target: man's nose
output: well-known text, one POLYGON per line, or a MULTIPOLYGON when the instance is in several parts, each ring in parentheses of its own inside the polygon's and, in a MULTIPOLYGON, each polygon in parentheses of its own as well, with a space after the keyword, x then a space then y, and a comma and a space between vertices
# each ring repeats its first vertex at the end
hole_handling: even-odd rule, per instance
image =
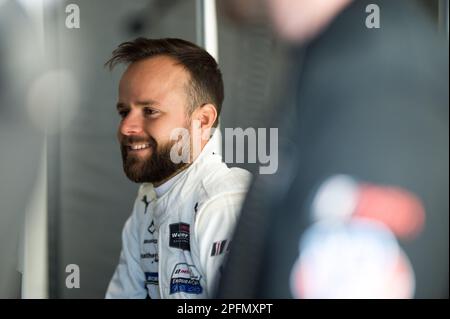
POLYGON ((120 132, 124 135, 126 136, 138 134, 142 133, 143 129, 142 117, 136 111, 134 112, 130 112, 122 121, 122 122, 120 126, 120 132))

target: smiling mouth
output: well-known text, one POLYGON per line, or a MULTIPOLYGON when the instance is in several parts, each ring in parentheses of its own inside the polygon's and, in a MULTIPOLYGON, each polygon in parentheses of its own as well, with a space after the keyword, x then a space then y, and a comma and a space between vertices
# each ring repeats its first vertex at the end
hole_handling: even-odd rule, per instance
POLYGON ((151 145, 147 143, 145 144, 141 144, 127 145, 127 150, 130 152, 141 152, 151 148, 151 145))

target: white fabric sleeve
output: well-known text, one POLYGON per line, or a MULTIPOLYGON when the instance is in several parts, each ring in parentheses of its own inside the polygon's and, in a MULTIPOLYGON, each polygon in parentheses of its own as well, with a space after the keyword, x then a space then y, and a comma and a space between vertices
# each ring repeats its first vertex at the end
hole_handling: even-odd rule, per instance
POLYGON ((243 201, 245 197, 245 192, 220 195, 212 198, 200 208, 195 221, 195 240, 197 247, 199 268, 201 272, 205 277, 207 298, 211 298, 215 296, 221 273, 221 268, 228 253, 230 243, 239 215, 243 201))
POLYGON ((126 222, 122 232, 122 251, 121 251, 119 263, 109 284, 106 294, 106 299, 125 299, 129 298, 138 299, 144 299, 147 295, 147 291, 145 287, 145 275, 140 265, 140 259, 139 252, 140 252, 138 236, 139 230, 139 226, 135 209, 126 222))

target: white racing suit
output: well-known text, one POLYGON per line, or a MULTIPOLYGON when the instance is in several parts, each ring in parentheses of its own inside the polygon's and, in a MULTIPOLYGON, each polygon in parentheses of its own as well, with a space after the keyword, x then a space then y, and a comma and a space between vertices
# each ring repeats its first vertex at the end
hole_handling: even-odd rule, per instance
POLYGON ((122 232, 122 249, 119 263, 107 290, 106 298, 152 298, 210 298, 214 296, 224 259, 229 249, 230 241, 251 177, 250 172, 237 168, 229 168, 222 161, 221 156, 214 153, 214 141, 210 140, 196 160, 187 168, 165 194, 158 198, 151 184, 141 184, 132 214, 127 221, 122 232))

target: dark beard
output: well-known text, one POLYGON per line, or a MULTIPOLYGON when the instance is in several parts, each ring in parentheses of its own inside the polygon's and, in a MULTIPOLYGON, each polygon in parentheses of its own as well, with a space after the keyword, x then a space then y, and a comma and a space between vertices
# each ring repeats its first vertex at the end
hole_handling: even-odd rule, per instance
POLYGON ((156 142, 152 137, 147 141, 140 138, 136 138, 128 137, 123 140, 121 144, 121 151, 124 171, 127 177, 134 182, 139 183, 158 183, 163 181, 178 171, 184 168, 187 164, 182 162, 177 164, 170 159, 170 150, 176 141, 169 142, 158 147, 156 142), (144 142, 149 143, 152 149, 151 157, 145 158, 129 154, 129 150, 126 145, 135 142, 144 142))

